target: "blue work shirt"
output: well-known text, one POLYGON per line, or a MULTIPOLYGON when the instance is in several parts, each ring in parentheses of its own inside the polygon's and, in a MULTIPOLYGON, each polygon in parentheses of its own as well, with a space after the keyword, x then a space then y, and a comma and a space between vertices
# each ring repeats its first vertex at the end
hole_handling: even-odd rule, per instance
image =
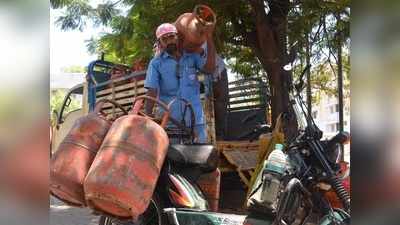
MULTIPOLYGON (((213 88, 212 85, 213 82, 217 82, 221 79, 221 75, 222 71, 226 69, 226 65, 223 59, 216 53, 215 56, 215 68, 214 73, 210 74, 206 74, 204 83, 205 85, 205 92, 207 96, 211 96, 212 88, 213 88)), ((201 47, 203 50, 203 54, 200 56, 205 60, 206 60, 208 52, 207 51, 207 42, 204 42, 201 47)))
MULTIPOLYGON (((204 115, 200 98, 200 84, 197 75, 197 71, 202 69, 206 61, 196 53, 188 53, 184 51, 178 62, 175 58, 164 51, 159 55, 153 58, 150 62, 147 70, 146 79, 144 85, 145 88, 152 88, 157 90, 159 99, 168 105, 175 97, 183 98, 189 101, 192 105, 195 116, 195 124, 197 125, 204 124, 204 115)), ((182 104, 178 104, 174 103, 171 107, 171 114, 170 116, 180 121, 182 120, 182 104)), ((190 112, 187 112, 185 120, 188 126, 190 123, 190 112)))

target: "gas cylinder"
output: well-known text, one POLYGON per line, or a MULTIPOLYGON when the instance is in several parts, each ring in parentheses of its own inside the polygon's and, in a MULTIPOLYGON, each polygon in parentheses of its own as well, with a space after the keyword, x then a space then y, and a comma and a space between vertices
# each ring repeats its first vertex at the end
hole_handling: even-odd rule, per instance
POLYGON ((219 208, 220 188, 220 183, 221 173, 219 169, 217 168, 216 170, 210 173, 202 174, 196 183, 197 183, 204 194, 209 204, 210 210, 216 212, 217 212, 219 208))
POLYGON ((140 96, 134 100, 134 108, 128 115, 118 118, 113 124, 104 140, 96 157, 89 171, 84 183, 85 196, 88 206, 96 211, 112 215, 119 218, 131 218, 136 220, 138 216, 144 212, 149 204, 157 182, 168 148, 169 142, 168 137, 162 126, 166 125, 169 114, 168 107, 164 104, 153 98, 146 96, 140 96), (164 115, 162 121, 161 126, 152 120, 142 112, 138 115, 138 108, 141 108, 143 104, 143 99, 150 99, 156 102, 164 108, 164 115))
POLYGON ((76 206, 85 206, 83 183, 92 162, 103 140, 111 126, 112 122, 106 119, 104 115, 101 113, 101 109, 104 103, 108 102, 115 105, 120 108, 123 112, 127 114, 126 110, 114 101, 103 99, 96 104, 94 111, 83 117, 76 120, 72 128, 60 144, 50 161, 50 190, 51 194, 68 204, 76 206))
POLYGON ((194 9, 192 13, 185 13, 178 17, 179 18, 175 21, 175 25, 182 39, 182 47, 186 50, 190 52, 198 52, 201 46, 207 39, 207 35, 212 32, 215 26, 216 22, 216 15, 213 10, 209 7, 205 5, 197 5, 194 9))

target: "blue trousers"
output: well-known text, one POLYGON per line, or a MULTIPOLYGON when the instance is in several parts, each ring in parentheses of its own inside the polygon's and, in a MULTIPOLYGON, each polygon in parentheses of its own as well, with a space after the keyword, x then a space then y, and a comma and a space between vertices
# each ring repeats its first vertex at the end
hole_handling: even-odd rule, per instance
POLYGON ((195 125, 194 129, 195 135, 195 143, 206 143, 207 141, 207 135, 206 128, 205 124, 198 124, 200 125, 195 125))

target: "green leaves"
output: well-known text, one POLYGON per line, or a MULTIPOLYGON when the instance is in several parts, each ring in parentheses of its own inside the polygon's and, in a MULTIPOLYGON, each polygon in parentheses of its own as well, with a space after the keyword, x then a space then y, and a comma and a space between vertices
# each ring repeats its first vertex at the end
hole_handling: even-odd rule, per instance
POLYGON ((51 7, 55 9, 61 8, 71 4, 76 0, 50 0, 51 7))
POLYGON ((61 16, 56 20, 56 24, 60 26, 62 30, 71 30, 78 29, 82 31, 84 28, 86 24, 86 20, 87 18, 92 16, 94 11, 94 9, 89 5, 87 1, 79 0, 71 0, 66 2, 62 1, 58 1, 54 3, 57 6, 62 7, 66 6, 66 8, 62 16, 61 16))
POLYGON ((95 17, 94 15, 96 25, 103 25, 107 26, 114 16, 118 15, 119 11, 119 10, 114 8, 114 4, 110 3, 103 4, 99 4, 95 10, 94 8, 95 17))
POLYGON ((264 74, 263 73, 262 67, 260 63, 253 53, 252 49, 248 47, 237 45, 228 44, 227 46, 226 44, 226 49, 227 55, 231 55, 238 56, 233 58, 229 57, 227 61, 229 66, 232 70, 234 72, 239 74, 244 77, 258 77, 264 74))
MULTIPOLYGON (((185 12, 191 12, 196 4, 207 4, 217 12, 217 24, 214 34, 217 51, 226 58, 231 69, 242 76, 266 76, 265 66, 261 57, 266 54, 261 54, 257 41, 256 25, 252 5, 247 0, 238 0, 232 1, 228 0, 212 1, 188 0, 184 1, 176 0, 117 0, 107 2, 92 8, 86 0, 51 0, 51 6, 56 9, 64 7, 64 13, 57 21, 63 30, 74 29, 83 29, 90 21, 95 25, 104 25, 110 27, 112 31, 110 33, 102 34, 87 41, 88 52, 99 54, 104 51, 106 59, 116 62, 129 64, 138 59, 149 61, 152 56, 152 47, 155 41, 154 31, 159 24, 166 22, 174 22, 179 15, 185 12)), ((274 24, 272 14, 282 14, 288 7, 287 41, 289 46, 298 43, 296 63, 304 68, 306 57, 305 47, 307 34, 310 34, 311 50, 311 60, 316 69, 312 72, 314 87, 324 91, 333 78, 336 62, 333 56, 336 52, 338 33, 342 35, 345 49, 349 47, 350 0, 332 0, 328 1, 306 0, 292 2, 288 5, 274 1, 270 2, 271 10, 268 16, 269 23, 274 24), (336 18, 340 18, 339 23, 336 18)), ((345 69, 349 67, 348 59, 344 64, 345 69)))

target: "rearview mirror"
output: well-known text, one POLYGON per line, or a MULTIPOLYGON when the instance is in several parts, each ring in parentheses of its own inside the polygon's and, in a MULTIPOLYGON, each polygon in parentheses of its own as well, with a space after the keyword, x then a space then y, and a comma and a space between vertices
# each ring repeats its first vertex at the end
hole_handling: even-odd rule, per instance
POLYGON ((69 97, 68 97, 65 104, 65 107, 69 107, 69 106, 71 102, 71 98, 69 97))

